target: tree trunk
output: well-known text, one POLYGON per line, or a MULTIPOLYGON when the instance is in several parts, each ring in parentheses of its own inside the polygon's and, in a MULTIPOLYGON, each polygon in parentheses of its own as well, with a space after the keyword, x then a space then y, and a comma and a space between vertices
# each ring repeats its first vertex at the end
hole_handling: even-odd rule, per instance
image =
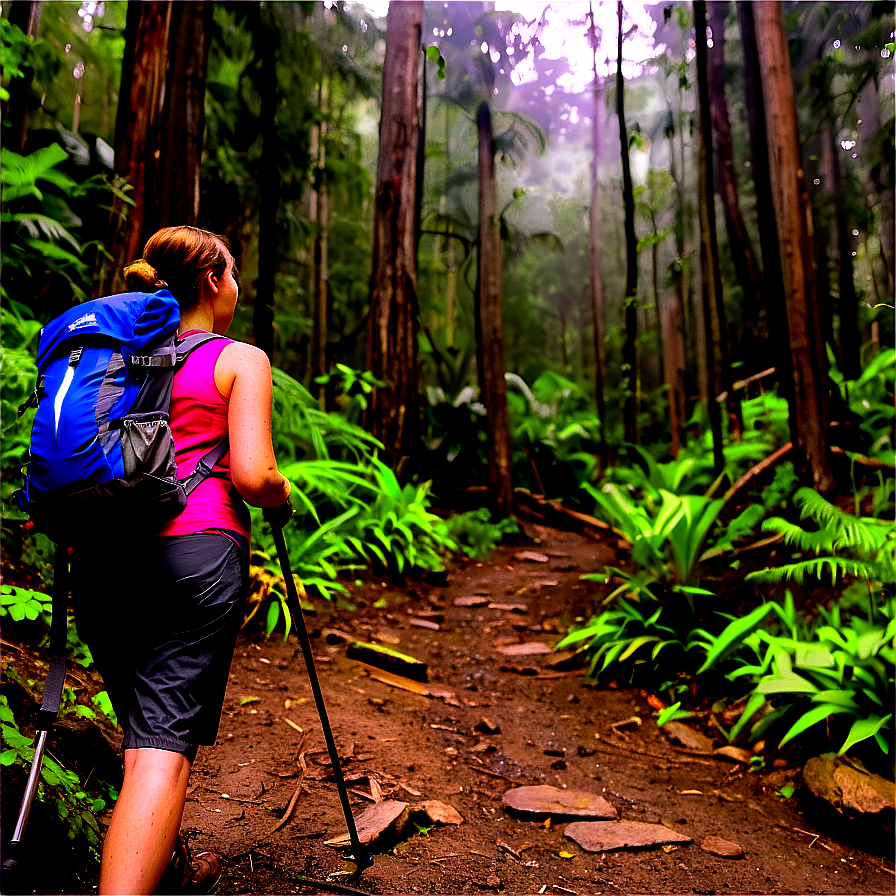
POLYGON ((847 380, 856 380, 861 374, 861 342, 858 317, 858 297, 855 289, 852 250, 852 242, 843 202, 844 187, 839 159, 840 146, 837 139, 838 133, 836 122, 831 120, 827 129, 832 171, 831 193, 834 210, 834 221, 837 238, 837 266, 838 288, 837 312, 839 319, 838 339, 841 371, 847 380))
POLYGON ((261 9, 262 31, 268 39, 268 48, 262 59, 261 81, 262 91, 259 125, 262 141, 262 155, 259 218, 258 267, 253 314, 253 331, 256 345, 266 353, 273 364, 274 348, 274 313, 276 272, 278 253, 278 229, 277 224, 280 188, 279 167, 279 137, 276 119, 278 100, 278 86, 276 69, 277 43, 276 30, 270 10, 261 9))
MULTIPOLYGON (((328 371, 327 350, 328 328, 328 287, 329 209, 329 197, 326 179, 326 148, 327 122, 325 116, 327 97, 321 80, 318 93, 322 119, 316 126, 313 153, 314 174, 312 188, 314 217, 313 222, 316 226, 313 253, 311 294, 313 298, 312 306, 311 379, 325 375, 328 371)), ((324 409, 326 386, 318 386, 319 405, 324 409)))
MULTIPOLYGON (((768 141, 761 75, 753 19, 753 3, 740 0, 736 3, 743 50, 745 99, 756 204, 756 211, 763 268, 763 279, 768 315, 772 361, 777 370, 778 391, 792 409, 794 405, 788 330, 785 309, 785 291, 769 169, 768 141)), ((797 437, 791 414, 791 441, 796 445, 797 437)))
POLYGON ((483 102, 478 109, 477 118, 479 147, 479 250, 477 319, 478 323, 480 369, 479 374, 482 387, 482 399, 488 414, 488 459, 489 505, 494 514, 502 519, 513 511, 510 439, 504 361, 502 308, 502 267, 500 225, 496 188, 495 151, 490 111, 487 103, 483 102))
POLYGON ((389 3, 375 199, 371 299, 368 327, 366 368, 387 385, 374 389, 366 415, 365 427, 384 444, 388 460, 401 478, 410 478, 418 461, 420 429, 419 371, 417 357, 417 316, 416 197, 420 102, 419 89, 423 0, 389 3))
POLYGON ((668 300, 662 312, 661 331, 664 376, 668 387, 670 443, 670 454, 674 459, 686 445, 686 360, 684 348, 682 302, 679 280, 672 298, 668 300))
POLYGON ((115 200, 105 247, 113 257, 98 278, 99 295, 122 291, 124 287, 122 269, 124 265, 138 258, 146 238, 146 223, 155 191, 157 160, 164 150, 163 109, 169 54, 169 35, 173 3, 146 0, 143 3, 128 3, 120 97, 117 111, 115 141, 115 173, 132 187, 128 195, 135 205, 127 206, 115 200))
POLYGON ((593 323, 593 341, 595 364, 595 396, 601 445, 605 443, 606 434, 604 388, 604 304, 601 249, 603 239, 599 190, 598 166, 602 132, 603 106, 602 97, 597 70, 597 58, 598 42, 592 6, 589 2, 589 40, 592 50, 593 73, 592 96, 593 100, 591 178, 590 185, 591 189, 589 223, 589 290, 593 323))
POLYGON ((209 49, 211 39, 213 4, 207 1, 173 3, 169 42, 170 59, 164 113, 164 147, 161 152, 154 187, 154 201, 145 232, 146 238, 163 226, 184 225, 196 226, 199 220, 200 178, 205 122, 205 98, 209 49))
POLYGON ((789 334, 794 399, 791 408, 796 433, 795 452, 800 473, 822 494, 831 494, 834 490, 827 439, 826 384, 821 350, 817 303, 811 269, 812 261, 810 240, 811 214, 804 181, 788 46, 779 2, 766 2, 754 5, 753 12, 766 115, 770 176, 776 215, 785 288, 785 304, 789 334))
POLYGON ((729 245, 737 279, 743 291, 742 311, 745 330, 739 353, 746 366, 747 374, 757 373, 771 365, 766 305, 760 270, 740 209, 738 184, 734 161, 733 146, 725 89, 724 29, 728 5, 727 0, 715 0, 707 4, 714 45, 708 50, 708 73, 710 106, 713 131, 716 164, 714 169, 724 212, 729 245))
MULTIPOLYGON (((9 96, 4 109, 4 130, 3 145, 8 149, 19 154, 25 153, 28 135, 28 119, 30 111, 37 107, 38 99, 32 94, 32 87, 35 71, 32 66, 24 66, 21 77, 12 80, 8 87, 9 96)), ((42 3, 25 0, 13 0, 8 6, 10 23, 16 25, 22 32, 36 40, 39 36, 42 7, 42 3)))
POLYGON ((637 241, 634 218, 635 212, 624 104, 624 79, 622 73, 623 21, 623 3, 619 0, 617 7, 618 23, 616 87, 617 91, 617 114, 619 121, 623 186, 623 202, 625 218, 626 276, 624 302, 625 340, 622 353, 623 373, 627 378, 623 414, 625 440, 637 443, 638 431, 637 297, 638 276, 637 241))
POLYGON ((695 22, 699 128, 698 133, 698 194, 701 234, 700 254, 703 320, 705 337, 706 394, 702 396, 707 408, 712 433, 715 472, 720 474, 724 466, 723 437, 720 406, 717 397, 723 388, 723 344, 724 336, 719 309, 721 305, 721 282, 715 226, 715 211, 713 195, 712 132, 708 85, 705 2, 697 0, 693 4, 695 22))

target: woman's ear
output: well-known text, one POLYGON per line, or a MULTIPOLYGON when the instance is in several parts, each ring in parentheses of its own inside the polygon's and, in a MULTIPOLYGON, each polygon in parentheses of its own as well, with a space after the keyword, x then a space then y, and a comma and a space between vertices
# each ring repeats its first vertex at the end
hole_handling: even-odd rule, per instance
POLYGON ((218 277, 213 271, 209 270, 204 276, 202 281, 203 285, 208 287, 213 293, 217 294, 218 290, 218 277))

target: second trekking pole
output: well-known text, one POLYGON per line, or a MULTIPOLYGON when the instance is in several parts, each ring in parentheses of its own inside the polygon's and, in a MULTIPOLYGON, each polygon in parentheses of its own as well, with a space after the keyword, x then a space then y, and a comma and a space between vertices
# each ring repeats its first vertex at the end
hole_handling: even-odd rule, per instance
POLYGON ((294 579, 292 575, 284 537, 282 520, 279 516, 280 507, 264 513, 265 519, 271 526, 277 554, 285 584, 289 606, 293 619, 293 624, 300 641, 310 683, 327 746, 349 836, 350 850, 345 856, 356 868, 359 873, 373 864, 372 854, 360 841, 349 803, 347 790, 316 671, 312 649, 294 579))

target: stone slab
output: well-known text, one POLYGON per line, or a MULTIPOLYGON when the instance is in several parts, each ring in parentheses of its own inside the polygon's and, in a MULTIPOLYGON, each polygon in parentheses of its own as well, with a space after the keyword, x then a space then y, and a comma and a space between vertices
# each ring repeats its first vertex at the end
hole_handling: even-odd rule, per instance
MULTIPOLYGON (((367 845, 377 842, 388 833, 399 834, 407 821, 409 816, 409 807, 406 802, 394 800, 386 800, 367 807, 355 819, 355 824, 360 842, 367 845)), ((340 848, 350 845, 350 836, 346 833, 335 838, 325 841, 325 845, 340 848)))
POLYGON ((744 850, 738 843, 716 836, 707 836, 699 846, 702 850, 718 857, 736 859, 744 857, 744 850))
POLYGON ((502 801, 507 808, 520 815, 535 818, 576 818, 613 819, 617 817, 616 809, 603 797, 596 793, 558 788, 548 785, 514 787, 503 794, 502 801))
POLYGON ((588 822, 574 822, 565 827, 565 836, 573 840, 585 851, 599 853, 627 849, 642 849, 672 844, 693 842, 690 838, 662 825, 628 821, 592 821, 588 822))

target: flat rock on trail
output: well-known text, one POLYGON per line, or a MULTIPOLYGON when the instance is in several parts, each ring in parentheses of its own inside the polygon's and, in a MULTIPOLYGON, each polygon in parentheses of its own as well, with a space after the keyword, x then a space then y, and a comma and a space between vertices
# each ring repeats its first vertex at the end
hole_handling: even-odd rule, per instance
MULTIPOLYGON (((552 654, 505 648, 530 643, 556 644, 569 625, 590 615, 595 585, 578 577, 617 562, 613 548, 573 533, 527 527, 546 563, 517 558, 521 547, 500 548, 486 564, 467 562, 453 567, 443 588, 409 582, 403 589, 375 581, 352 593, 355 610, 317 600, 318 615, 306 615, 324 697, 356 816, 383 799, 407 803, 409 820, 400 834, 392 827, 376 844, 375 864, 358 877, 337 877, 334 882, 375 894, 429 893, 582 894, 769 893, 877 894, 893 892, 892 862, 820 834, 797 797, 785 800, 777 793, 786 783, 801 784, 797 767, 758 775, 723 757, 696 755, 673 743, 655 726, 655 712, 640 692, 599 686, 552 654), (693 842, 593 854, 564 835, 566 820, 514 818, 501 801, 508 789, 536 785, 590 792, 610 802, 621 821, 665 825, 693 842), (424 661, 429 669, 426 693, 414 692, 346 657, 347 641, 325 634, 334 630, 355 640, 383 644, 424 661), (700 848, 710 837, 735 842, 746 856, 736 862, 700 848), (434 815, 451 821, 440 824, 422 808, 428 800, 449 806, 434 815), (438 630, 411 625, 410 618, 439 619, 438 630)), ((342 853, 325 843, 346 830, 298 640, 242 636, 237 645, 217 745, 198 752, 183 824, 193 850, 212 849, 226 859, 220 894, 325 892, 296 878, 323 880, 342 867, 342 853)))

